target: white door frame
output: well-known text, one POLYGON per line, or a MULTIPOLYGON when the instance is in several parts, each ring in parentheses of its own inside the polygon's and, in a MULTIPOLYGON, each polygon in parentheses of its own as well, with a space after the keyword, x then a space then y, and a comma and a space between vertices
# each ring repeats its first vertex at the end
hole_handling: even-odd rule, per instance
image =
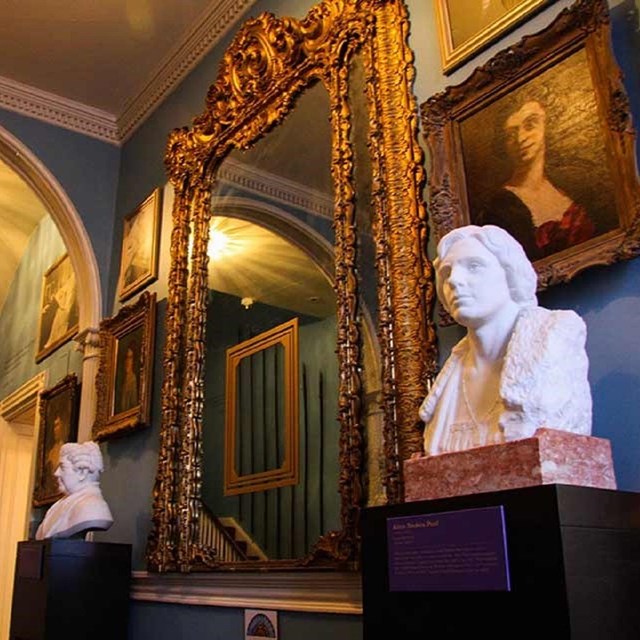
POLYGON ((0 402, 0 640, 7 640, 9 636, 13 582, 17 542, 27 538, 30 520, 39 432, 39 394, 46 386, 49 372, 43 371, 23 385, 0 402))

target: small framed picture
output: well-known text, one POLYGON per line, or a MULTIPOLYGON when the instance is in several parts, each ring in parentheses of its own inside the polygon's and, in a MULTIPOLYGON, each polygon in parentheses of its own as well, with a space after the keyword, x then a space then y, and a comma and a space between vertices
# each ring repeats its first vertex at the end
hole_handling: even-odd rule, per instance
POLYGON ((439 34, 442 66, 445 73, 449 73, 471 57, 497 40, 501 36, 512 29, 552 0, 434 0, 439 34))
POLYGON ((115 317, 102 320, 100 327, 100 360, 97 378, 97 390, 98 394, 96 418, 93 428, 93 439, 98 441, 121 435, 149 425, 155 337, 156 295, 145 291, 136 303, 123 307, 115 317))
POLYGON ((79 398, 79 385, 75 373, 67 376, 53 387, 41 392, 39 405, 40 419, 40 425, 38 445, 38 455, 36 465, 36 476, 33 503, 36 507, 50 504, 61 498, 63 494, 59 488, 57 479, 54 475, 59 462, 60 450, 63 444, 75 441, 77 437, 79 398))
POLYGON ((494 224, 505 229, 521 243, 538 274, 538 290, 570 279, 589 266, 610 264, 640 254, 640 190, 635 161, 635 138, 627 96, 611 49, 607 3, 603 0, 581 0, 561 12, 549 27, 498 54, 464 81, 433 97, 421 106, 423 125, 432 163, 429 173, 429 210, 436 241, 453 228, 470 224, 494 224))
POLYGON ((74 336, 78 330, 78 313, 77 292, 75 274, 68 254, 64 254, 44 273, 43 280, 38 337, 36 356, 36 363, 41 361, 74 336))
POLYGON ((120 301, 124 301, 147 286, 157 278, 158 272, 158 263, 162 190, 158 188, 131 213, 124 220, 121 257, 121 264, 118 291, 120 301))

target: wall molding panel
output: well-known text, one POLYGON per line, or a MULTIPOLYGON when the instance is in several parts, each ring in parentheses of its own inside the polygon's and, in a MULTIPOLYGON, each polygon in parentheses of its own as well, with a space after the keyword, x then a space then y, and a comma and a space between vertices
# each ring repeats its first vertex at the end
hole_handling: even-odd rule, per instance
POLYGON ((158 574, 135 570, 132 574, 131 599, 139 601, 244 608, 266 609, 360 615, 362 611, 361 577, 359 573, 342 573, 286 572, 254 573, 158 574))

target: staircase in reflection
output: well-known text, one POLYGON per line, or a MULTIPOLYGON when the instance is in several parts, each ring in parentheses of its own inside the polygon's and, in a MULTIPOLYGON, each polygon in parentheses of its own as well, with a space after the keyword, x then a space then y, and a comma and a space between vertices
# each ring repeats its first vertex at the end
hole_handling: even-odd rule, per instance
POLYGON ((233 517, 216 517, 202 504, 199 536, 201 545, 217 549, 217 558, 223 562, 252 561, 259 561, 268 559, 263 550, 251 538, 233 517))

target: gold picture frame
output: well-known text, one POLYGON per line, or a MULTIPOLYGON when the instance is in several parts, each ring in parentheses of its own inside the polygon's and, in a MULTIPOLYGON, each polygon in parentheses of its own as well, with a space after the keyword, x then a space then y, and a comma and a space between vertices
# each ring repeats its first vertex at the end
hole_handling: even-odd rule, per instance
POLYGON ((69 256, 65 253, 44 273, 43 279, 37 347, 35 359, 36 363, 40 362, 69 340, 77 333, 79 315, 77 297, 77 285, 74 270, 69 256))
POLYGON ((552 0, 490 0, 486 2, 462 0, 434 0, 439 35, 440 49, 443 70, 446 75, 466 61, 548 4, 552 0))
POLYGON ((604 0, 580 0, 562 12, 546 29, 497 54, 462 83, 451 87, 421 105, 423 130, 430 152, 429 205, 436 241, 454 228, 470 224, 495 224, 504 228, 520 241, 538 273, 538 290, 569 280, 589 266, 611 264, 640 254, 640 192, 635 157, 635 136, 627 97, 611 47, 608 8, 604 0), (546 196, 521 190, 525 176, 538 160, 542 163, 546 196), (537 142, 522 133, 521 142, 512 137, 517 129, 532 117, 537 123, 529 132, 538 132, 537 142), (537 158, 525 158, 535 146, 537 158), (559 204, 552 210, 549 193, 559 204))
POLYGON ((33 506, 44 506, 52 503, 63 497, 54 474, 59 462, 60 449, 64 443, 76 441, 77 435, 80 389, 76 374, 69 374, 50 389, 43 390, 40 394, 39 404, 40 426, 38 440, 38 451, 36 463, 36 476, 33 499, 33 506))
POLYGON ((97 381, 98 396, 95 422, 92 431, 94 440, 101 441, 149 426, 155 337, 156 305, 156 293, 144 292, 135 303, 122 308, 116 316, 102 320, 100 327, 100 359, 97 381))
MULTIPOLYGON (((226 356, 225 419, 225 448, 224 495, 236 495, 297 484, 299 477, 299 458, 298 443, 299 439, 298 412, 298 318, 291 320, 227 349, 226 356), (238 455, 237 420, 239 413, 239 394, 238 373, 243 361, 279 345, 283 347, 283 378, 280 388, 284 391, 283 441, 282 464, 278 467, 255 472, 243 473, 235 466, 238 455)), ((275 445, 279 439, 277 433, 268 438, 275 445)), ((266 430, 269 426, 266 421, 261 425, 266 430)))
POLYGON ((126 300, 156 280, 158 275, 158 267, 161 215, 162 193, 161 188, 157 188, 124 219, 122 240, 120 273, 118 283, 118 293, 120 302, 126 300))

